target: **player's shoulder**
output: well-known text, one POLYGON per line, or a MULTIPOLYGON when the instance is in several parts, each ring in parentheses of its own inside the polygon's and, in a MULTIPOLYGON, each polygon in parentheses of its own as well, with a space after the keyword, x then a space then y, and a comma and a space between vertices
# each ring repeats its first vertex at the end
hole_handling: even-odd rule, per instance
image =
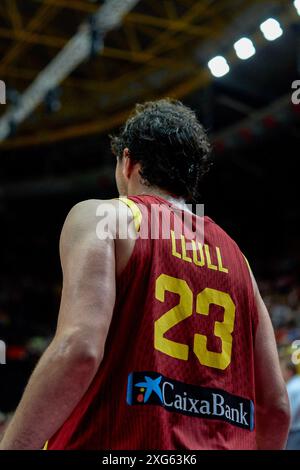
POLYGON ((67 218, 71 218, 75 219, 85 215, 87 216, 91 215, 95 215, 99 207, 103 207, 106 204, 108 209, 110 206, 114 207, 114 199, 103 200, 97 199, 87 199, 89 200, 84 200, 79 202, 72 207, 68 214, 67 218))
POLYGON ((122 198, 115 198, 113 199, 102 200, 100 199, 90 199, 79 202, 71 208, 67 216, 66 220, 67 220, 73 223, 78 223, 84 225, 87 220, 92 220, 96 218, 101 215, 107 214, 108 215, 112 215, 119 212, 123 210, 127 213, 126 205, 120 203, 122 198))
POLYGON ((98 220, 105 203, 106 205, 106 213, 109 220, 113 206, 113 202, 109 200, 90 199, 79 202, 72 207, 66 217, 61 234, 61 241, 67 240, 79 240, 85 238, 90 234, 95 234, 98 220))
POLYGON ((131 224, 134 219, 134 223, 137 216, 130 200, 125 197, 104 200, 98 199, 91 199, 82 201, 73 206, 67 216, 64 224, 63 231, 71 232, 76 232, 79 234, 86 234, 92 231, 97 233, 103 228, 104 231, 109 231, 111 235, 111 238, 117 238, 116 235, 119 225, 131 224))

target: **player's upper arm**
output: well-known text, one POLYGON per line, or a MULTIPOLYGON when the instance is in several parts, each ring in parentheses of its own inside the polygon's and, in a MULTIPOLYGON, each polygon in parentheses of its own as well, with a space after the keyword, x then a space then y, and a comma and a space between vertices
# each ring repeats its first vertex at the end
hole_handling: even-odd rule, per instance
POLYGON ((255 281, 253 275, 252 276, 256 305, 258 312, 258 326, 256 332, 254 357, 255 365, 255 373, 256 393, 257 411, 264 413, 272 409, 276 410, 288 411, 288 399, 285 384, 282 375, 280 367, 276 343, 272 324, 266 307, 262 299, 255 281))
POLYGON ((97 209, 101 201, 89 200, 76 205, 69 214, 66 220, 62 231, 60 243, 60 252, 63 275, 63 286, 56 338, 67 338, 65 348, 73 348, 78 351, 78 355, 90 355, 96 357, 98 361, 102 359, 105 343, 113 312, 115 300, 115 246, 113 234, 103 239, 99 239, 100 232, 96 230, 98 221, 96 214, 97 209))

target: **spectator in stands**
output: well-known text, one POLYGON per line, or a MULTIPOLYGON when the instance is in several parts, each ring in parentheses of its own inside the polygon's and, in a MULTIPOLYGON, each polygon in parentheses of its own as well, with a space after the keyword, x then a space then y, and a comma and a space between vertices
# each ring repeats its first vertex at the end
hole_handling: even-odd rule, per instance
POLYGON ((290 359, 281 359, 281 365, 283 376, 287 385, 287 390, 290 402, 291 414, 291 423, 286 450, 300 450, 300 375, 297 374, 297 370, 296 365, 292 363, 290 359))

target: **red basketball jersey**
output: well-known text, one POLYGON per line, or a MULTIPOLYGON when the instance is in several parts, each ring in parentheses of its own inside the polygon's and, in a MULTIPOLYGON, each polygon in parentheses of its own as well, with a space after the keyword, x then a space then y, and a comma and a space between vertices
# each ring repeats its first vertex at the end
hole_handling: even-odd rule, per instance
POLYGON ((117 296, 112 320, 105 348, 104 358, 92 383, 85 395, 61 428, 49 441, 48 449, 231 449, 256 449, 255 431, 254 341, 257 324, 257 315, 250 273, 245 259, 235 242, 208 217, 189 216, 189 223, 183 220, 184 211, 174 210, 169 202, 155 195, 124 198, 125 203, 133 208, 141 232, 127 266, 117 281, 117 296))

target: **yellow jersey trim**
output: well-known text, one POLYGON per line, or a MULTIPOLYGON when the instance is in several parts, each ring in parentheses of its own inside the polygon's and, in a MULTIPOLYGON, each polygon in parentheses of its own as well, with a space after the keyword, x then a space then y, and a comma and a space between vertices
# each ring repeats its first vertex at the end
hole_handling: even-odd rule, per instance
POLYGON ((126 197, 117 198, 128 206, 132 213, 136 231, 139 232, 142 220, 142 214, 139 208, 136 203, 126 197))
POLYGON ((47 440, 42 450, 48 450, 48 442, 47 440))
POLYGON ((245 256, 244 254, 243 256, 244 258, 250 273, 251 275, 252 273, 252 271, 249 263, 246 257, 245 256))

